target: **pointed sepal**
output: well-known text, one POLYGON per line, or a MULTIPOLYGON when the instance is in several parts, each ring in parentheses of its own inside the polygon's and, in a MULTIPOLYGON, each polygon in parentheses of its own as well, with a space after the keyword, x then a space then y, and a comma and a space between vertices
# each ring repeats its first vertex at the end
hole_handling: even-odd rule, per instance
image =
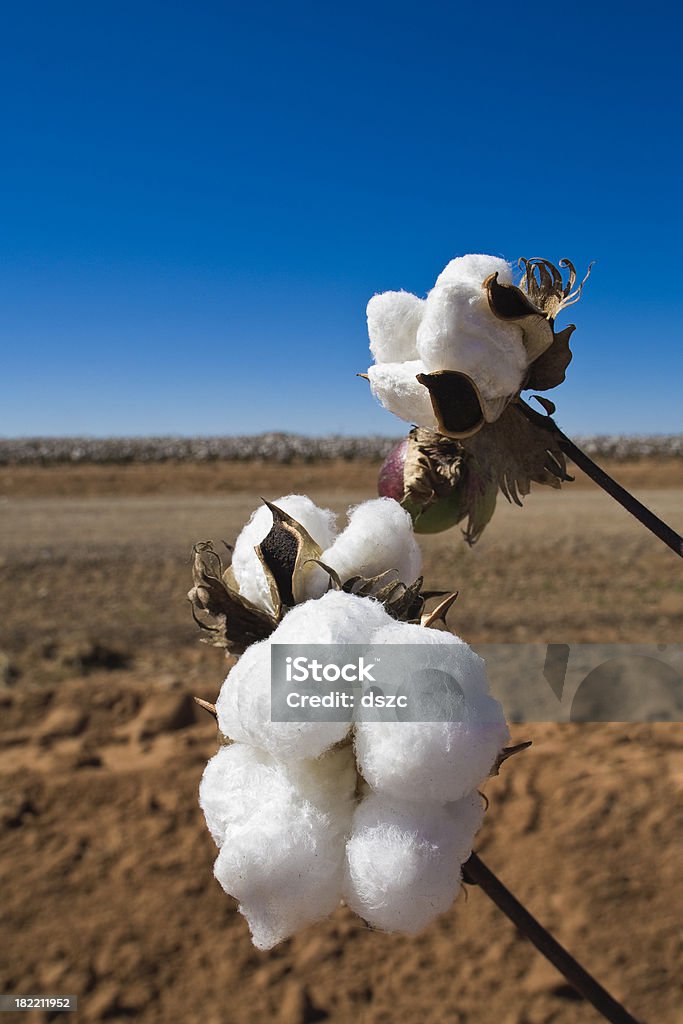
POLYGON ((553 343, 553 329, 546 313, 532 302, 527 294, 517 286, 498 283, 498 272, 488 277, 484 282, 490 308, 495 317, 503 321, 514 324, 521 328, 528 361, 532 362, 539 358, 553 343))
POLYGON ((458 371, 443 370, 432 373, 419 373, 416 379, 429 391, 431 403, 440 433, 448 437, 458 439, 469 437, 479 431, 486 421, 483 402, 478 387, 469 376, 458 371))
POLYGON ((193 616, 199 627, 210 635, 203 640, 212 645, 227 648, 232 654, 241 654, 248 646, 265 638, 273 632, 277 624, 276 619, 239 594, 230 583, 230 574, 228 570, 224 571, 221 560, 212 543, 207 541, 194 545, 192 572, 194 585, 188 594, 193 616))
POLYGON ((305 577, 313 570, 313 564, 322 554, 322 549, 299 522, 277 506, 263 499, 273 517, 273 524, 268 534, 255 549, 264 569, 276 618, 280 618, 284 610, 305 600, 305 577))

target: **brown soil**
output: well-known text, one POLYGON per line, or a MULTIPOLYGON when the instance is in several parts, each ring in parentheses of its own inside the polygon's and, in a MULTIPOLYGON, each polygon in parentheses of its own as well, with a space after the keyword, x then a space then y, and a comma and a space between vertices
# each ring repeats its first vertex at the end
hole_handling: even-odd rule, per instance
MULTIPOLYGON (((0 881, 2 928, 0 992, 63 992, 80 996, 79 1020, 163 1022, 383 1022, 479 1024, 577 1024, 599 1020, 477 889, 468 889, 452 909, 416 940, 373 933, 345 909, 265 955, 252 949, 245 924, 212 877, 213 848, 196 803, 197 783, 216 742, 212 720, 191 703, 191 693, 214 699, 226 668, 220 652, 200 645, 183 596, 189 585, 189 551, 195 539, 232 539, 261 494, 272 498, 296 488, 339 510, 373 493, 375 466, 328 463, 295 467, 245 465, 5 468, 0 475, 1 516, 0 751, 0 881)), ((533 748, 514 759, 485 788, 491 803, 477 849, 503 880, 640 1019, 656 1024, 677 1024, 681 1017, 683 728, 679 725, 551 725, 515 726, 515 739, 533 738, 533 748)), ((683 591, 679 560, 594 487, 575 485, 561 493, 535 492, 521 511, 501 501, 493 523, 476 549, 468 550, 456 532, 424 539, 428 585, 461 590, 449 624, 468 640, 680 642, 683 635, 683 591)), ((681 465, 627 464, 612 470, 679 531, 683 526, 681 465)), ((6 1020, 43 1021, 47 1015, 24 1014, 6 1020)))

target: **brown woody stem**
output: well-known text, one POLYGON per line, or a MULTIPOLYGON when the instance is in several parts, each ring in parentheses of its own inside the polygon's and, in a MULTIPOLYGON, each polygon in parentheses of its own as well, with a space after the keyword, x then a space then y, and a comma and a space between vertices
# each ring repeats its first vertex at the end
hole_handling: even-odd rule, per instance
POLYGON ((611 1024, 640 1024, 637 1020, 600 985, 569 953, 526 909, 501 882, 476 854, 472 853, 463 868, 463 877, 466 882, 477 885, 556 968, 576 991, 586 1000, 611 1024))
POLYGON ((673 551, 683 558, 683 537, 657 516, 603 470, 570 439, 560 429, 550 416, 542 415, 520 400, 519 408, 530 421, 552 432, 555 436, 562 451, 587 475, 673 551))
POLYGON ((217 713, 215 705, 202 699, 195 696, 193 699, 196 703, 210 714, 217 720, 217 713))

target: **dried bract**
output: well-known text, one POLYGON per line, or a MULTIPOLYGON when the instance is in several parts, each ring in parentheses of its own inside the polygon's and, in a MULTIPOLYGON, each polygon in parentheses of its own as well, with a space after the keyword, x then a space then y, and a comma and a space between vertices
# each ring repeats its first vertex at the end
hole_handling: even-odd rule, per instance
POLYGON ((488 425, 472 437, 458 441, 421 428, 414 428, 388 457, 380 472, 379 493, 402 492, 401 504, 411 513, 416 533, 441 532, 467 519, 464 535, 469 544, 475 544, 494 513, 499 489, 510 502, 521 505, 521 499, 530 493, 531 482, 558 488, 567 479, 566 459, 552 431, 544 428, 543 422, 529 421, 517 403, 511 403, 496 422, 488 425))
POLYGON ((206 634, 203 641, 226 649, 237 656, 252 644, 269 637, 288 610, 333 589, 370 597, 382 603, 391 617, 403 621, 419 622, 426 598, 422 591, 421 554, 414 536, 411 517, 394 499, 380 498, 365 502, 350 510, 348 526, 338 534, 332 524, 332 513, 316 507, 310 499, 291 495, 263 505, 270 524, 258 510, 236 540, 232 565, 225 567, 210 541, 197 544, 193 552, 193 586, 188 595, 195 620, 206 634), (284 508, 297 508, 311 530, 284 508))
POLYGON ((305 582, 306 570, 311 568, 311 563, 320 558, 322 551, 321 547, 310 535, 304 526, 282 509, 263 499, 273 517, 273 524, 269 532, 257 547, 256 552, 266 573, 270 594, 276 617, 280 618, 284 608, 291 607, 305 599, 305 582))
POLYGON ((225 648, 232 654, 241 654, 248 646, 269 636, 278 624, 276 619, 241 596, 231 581, 230 568, 224 570, 221 560, 211 541, 197 543, 193 549, 193 586, 188 594, 194 620, 210 636, 202 638, 206 643, 225 648))

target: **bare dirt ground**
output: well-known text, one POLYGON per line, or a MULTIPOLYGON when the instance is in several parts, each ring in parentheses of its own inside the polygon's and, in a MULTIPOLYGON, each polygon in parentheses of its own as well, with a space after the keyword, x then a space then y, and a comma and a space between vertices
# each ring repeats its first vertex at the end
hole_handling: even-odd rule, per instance
MULTIPOLYGON (((199 644, 186 601, 191 545, 198 539, 231 540, 262 494, 270 499, 296 489, 339 511, 374 493, 375 464, 327 463, 285 467, 256 464, 6 467, 0 471, 0 920, 0 992, 68 992, 80 995, 80 1021, 213 1022, 383 1022, 481 1024, 588 1024, 599 1019, 474 887, 417 940, 371 932, 345 909, 265 955, 251 948, 246 926, 212 877, 213 847, 195 800, 199 777, 217 742, 212 721, 192 704, 191 693, 214 699, 226 668, 222 653, 199 644)), ((514 735, 535 744, 486 785, 490 806, 477 848, 503 880, 640 1019, 655 1024, 682 1022, 683 727, 679 725, 543 725, 515 726, 514 735)), ((683 586, 679 560, 578 474, 576 483, 560 493, 537 490, 521 511, 501 500, 493 523, 472 551, 455 532, 423 539, 428 584, 460 590, 449 625, 470 641, 680 643, 683 638, 683 586)), ((679 461, 649 461, 616 466, 613 473, 676 528, 683 529, 683 467, 679 461)), ((46 1015, 22 1014, 18 1021, 47 1021, 46 1015)))

